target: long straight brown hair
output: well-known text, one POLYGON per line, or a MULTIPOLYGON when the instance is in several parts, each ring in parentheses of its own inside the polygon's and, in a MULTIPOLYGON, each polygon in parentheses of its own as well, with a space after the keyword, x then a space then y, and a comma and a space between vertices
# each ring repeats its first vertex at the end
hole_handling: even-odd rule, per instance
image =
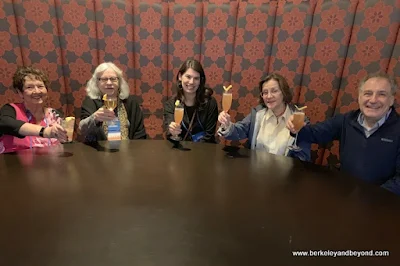
POLYGON ((206 102, 208 98, 212 95, 213 91, 211 89, 205 88, 206 78, 203 67, 202 66, 199 61, 198 61, 194 59, 187 59, 181 66, 177 74, 176 79, 177 94, 174 100, 178 100, 183 101, 184 95, 183 86, 182 88, 182 83, 179 79, 179 75, 183 76, 183 75, 187 70, 191 68, 192 69, 200 74, 200 83, 198 88, 196 92, 196 95, 195 106, 198 107, 206 102))

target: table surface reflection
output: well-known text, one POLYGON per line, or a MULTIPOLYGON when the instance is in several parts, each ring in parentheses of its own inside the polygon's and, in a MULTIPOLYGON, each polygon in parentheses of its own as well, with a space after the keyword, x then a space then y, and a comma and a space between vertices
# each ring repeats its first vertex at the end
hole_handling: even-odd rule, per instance
POLYGON ((92 147, 79 143, 67 144, 56 150, 36 149, 0 156, 0 265, 84 266, 93 265, 219 265, 359 265, 398 265, 400 246, 398 239, 400 233, 400 201, 398 197, 382 189, 361 182, 343 174, 320 166, 262 152, 243 150, 227 155, 220 145, 185 143, 186 151, 171 148, 171 143, 164 141, 122 141, 118 151, 107 149, 107 142, 92 147), (390 257, 333 258, 329 257, 300 258, 292 256, 292 251, 299 250, 390 250, 390 257))

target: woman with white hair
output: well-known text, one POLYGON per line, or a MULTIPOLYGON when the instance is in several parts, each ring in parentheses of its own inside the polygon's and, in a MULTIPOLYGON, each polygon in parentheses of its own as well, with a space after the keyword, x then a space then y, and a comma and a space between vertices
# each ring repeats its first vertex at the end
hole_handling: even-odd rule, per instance
POLYGON ((81 136, 85 138, 85 142, 91 142, 103 140, 107 140, 108 126, 106 122, 113 121, 116 117, 120 122, 121 139, 142 139, 146 138, 146 134, 143 122, 143 114, 139 105, 132 95, 129 95, 129 88, 127 83, 123 76, 122 70, 114 64, 110 62, 106 62, 99 65, 94 72, 86 87, 87 95, 83 102, 81 109, 81 119, 79 126, 81 136), (112 111, 104 106, 103 95, 108 95, 104 97, 117 97, 117 107, 112 111))

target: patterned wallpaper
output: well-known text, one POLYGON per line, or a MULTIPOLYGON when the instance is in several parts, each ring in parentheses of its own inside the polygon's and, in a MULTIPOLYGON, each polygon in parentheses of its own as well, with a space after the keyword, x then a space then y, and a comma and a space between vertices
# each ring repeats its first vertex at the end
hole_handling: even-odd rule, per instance
MULTIPOLYGON (((400 0, 287 0, 265 1, 255 0, 241 1, 219 0, 202 1, 196 0, 167 1, 71 0, 1 0, 0 5, 0 105, 18 100, 16 93, 12 90, 12 76, 18 65, 34 65, 46 71, 50 77, 49 105, 69 115, 79 116, 80 107, 85 94, 85 85, 97 64, 111 60, 124 70, 132 94, 137 96, 145 115, 145 124, 148 135, 153 139, 163 138, 162 117, 162 103, 174 94, 173 83, 179 66, 187 57, 193 57, 201 61, 205 69, 208 86, 214 89, 214 95, 220 105, 223 85, 233 84, 233 104, 230 113, 234 120, 241 120, 258 101, 257 83, 268 72, 276 71, 286 76, 294 93, 294 101, 308 106, 307 113, 313 123, 323 120, 337 113, 341 113, 357 108, 357 83, 366 73, 382 70, 396 75, 400 84, 400 0)), ((338 145, 334 144, 327 147, 313 146, 313 159, 318 163, 337 164, 338 145)))

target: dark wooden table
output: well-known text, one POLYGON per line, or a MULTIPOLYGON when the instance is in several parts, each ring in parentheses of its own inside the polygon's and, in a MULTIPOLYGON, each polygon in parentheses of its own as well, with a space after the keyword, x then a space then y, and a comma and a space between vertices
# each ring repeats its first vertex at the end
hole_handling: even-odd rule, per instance
POLYGON ((49 151, 42 149, 24 151, 17 154, 0 155, 0 265, 46 266, 159 265, 223 266, 242 265, 399 265, 400 237, 400 198, 388 192, 326 168, 262 152, 243 150, 228 157, 219 145, 185 143, 190 151, 172 149, 168 141, 129 141, 121 143, 120 150, 115 152, 78 143, 64 145, 64 150, 49 151), (389 250, 390 257, 307 257, 294 257, 291 252, 300 250, 389 250))

